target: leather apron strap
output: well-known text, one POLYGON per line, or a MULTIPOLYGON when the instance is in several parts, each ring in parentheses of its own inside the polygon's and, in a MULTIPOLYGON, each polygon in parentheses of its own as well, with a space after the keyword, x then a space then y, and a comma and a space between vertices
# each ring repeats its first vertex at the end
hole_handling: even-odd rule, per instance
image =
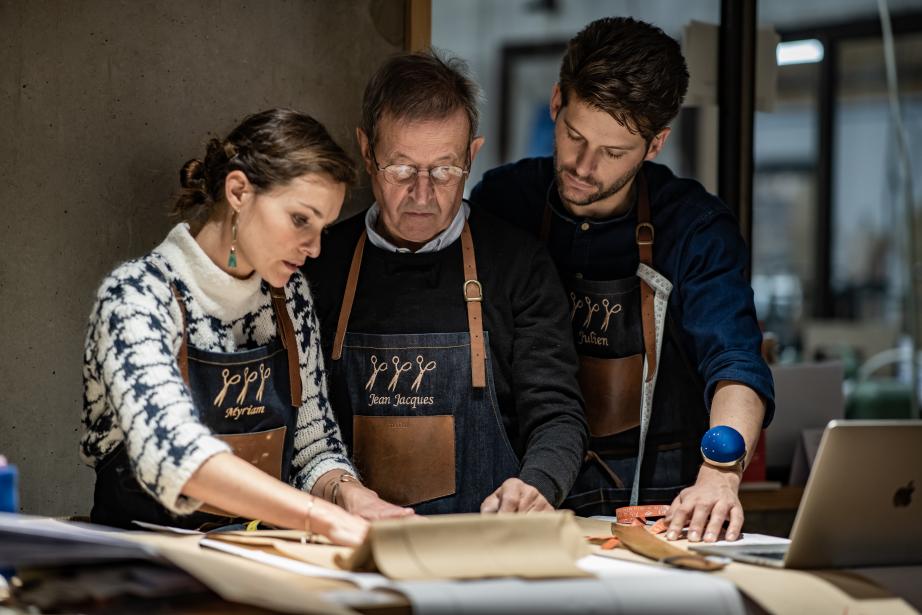
MULTIPOLYGON (((472 387, 477 388, 486 388, 486 357, 482 317, 483 290, 477 276, 476 262, 472 237, 466 221, 461 234, 463 266, 465 279, 462 290, 467 310, 471 355, 471 365, 472 387)), ((363 231, 357 242, 346 283, 331 355, 332 361, 341 360, 345 335, 354 301, 356 289, 367 233, 363 231)))
MULTIPOLYGON (((291 405, 296 408, 301 406, 302 387, 296 338, 293 326, 287 310, 285 292, 283 288, 270 287, 270 293, 282 346, 287 350, 290 393, 291 393, 291 405)), ((187 313, 183 302, 176 287, 171 284, 171 290, 180 308, 182 325, 182 338, 177 360, 178 365, 184 382, 189 386, 188 346, 187 331, 187 313)))
MULTIPOLYGON (((635 229, 635 238, 638 248, 640 262, 652 268, 653 261, 654 228, 651 222, 649 196, 644 174, 639 172, 636 176, 636 188, 638 192, 638 223, 635 229)), ((648 367, 646 381, 650 383, 655 375, 657 367, 655 319, 654 305, 655 291, 645 281, 641 279, 641 297, 642 329, 647 362, 648 367)))

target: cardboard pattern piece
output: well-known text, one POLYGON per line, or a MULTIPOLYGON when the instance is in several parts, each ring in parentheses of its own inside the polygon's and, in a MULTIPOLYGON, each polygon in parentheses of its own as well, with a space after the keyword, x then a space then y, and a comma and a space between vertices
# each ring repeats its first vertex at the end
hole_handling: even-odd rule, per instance
POLYGON ((572 513, 564 512, 483 515, 477 514, 442 515, 435 517, 373 522, 364 543, 348 558, 338 557, 338 563, 348 570, 366 572, 378 571, 390 578, 399 580, 472 579, 515 576, 528 579, 553 578, 575 578, 592 576, 576 566, 576 561, 590 552, 572 513))

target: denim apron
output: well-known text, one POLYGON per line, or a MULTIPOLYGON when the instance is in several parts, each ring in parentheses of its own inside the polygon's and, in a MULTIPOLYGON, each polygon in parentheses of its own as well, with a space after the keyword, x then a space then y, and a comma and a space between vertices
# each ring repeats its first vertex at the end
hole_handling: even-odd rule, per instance
MULTIPOLYGON (((298 409, 300 405, 301 389, 297 347, 283 289, 270 288, 279 336, 268 345, 235 353, 221 353, 202 350, 188 345, 185 307, 174 286, 173 292, 182 313, 183 337, 177 363, 191 394, 200 421, 220 439, 230 445, 234 453, 269 474, 286 482, 289 477, 298 409)), ((174 515, 143 489, 135 477, 123 443, 98 464, 91 520, 95 523, 135 530, 134 520, 189 529, 225 525, 233 519, 229 513, 204 505, 195 513, 183 516, 174 515)))
POLYGON ((469 328, 468 332, 376 335, 347 331, 367 234, 363 232, 356 244, 333 346, 331 372, 335 392, 349 407, 336 409, 342 422, 352 416, 351 449, 354 463, 366 486, 377 492, 384 500, 413 508, 419 514, 479 512, 481 502, 505 480, 518 474, 519 462, 509 442, 498 410, 487 333, 482 330, 482 288, 478 280, 470 231, 466 222, 461 237, 465 281, 457 299, 466 301, 469 328))
MULTIPOLYGON (((642 173, 637 175, 637 200, 638 222, 635 233, 640 259, 635 277, 614 280, 594 281, 572 278, 566 284, 571 303, 571 325, 580 362, 579 378, 590 429, 588 452, 578 478, 562 506, 582 515, 613 515, 616 507, 641 503, 670 503, 683 487, 694 482, 700 460, 698 445, 707 421, 702 402, 703 386, 688 365, 668 317, 667 305, 673 284, 652 268, 652 252, 655 230, 651 222, 648 190, 642 173), (670 386, 656 390, 657 378, 663 372, 670 374, 670 386)), ((548 205, 542 234, 546 237, 550 221, 548 205)))

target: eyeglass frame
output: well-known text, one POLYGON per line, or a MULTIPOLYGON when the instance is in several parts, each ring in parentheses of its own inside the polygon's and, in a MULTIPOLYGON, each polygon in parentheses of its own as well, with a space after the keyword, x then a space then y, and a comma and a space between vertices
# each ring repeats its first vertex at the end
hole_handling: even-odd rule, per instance
POLYGON ((375 151, 376 143, 369 143, 369 147, 373 161, 377 170, 384 174, 385 180, 389 184, 397 186, 409 186, 414 185, 420 176, 421 172, 425 171, 426 175, 434 186, 447 187, 452 187, 460 184, 465 180, 465 176, 469 176, 471 165, 471 155, 470 142, 466 150, 466 168, 453 165, 437 165, 426 168, 420 168, 413 165, 401 164, 393 164, 382 166, 377 160, 375 151), (388 179, 388 175, 385 169, 398 166, 409 167, 415 169, 415 174, 404 183, 396 183, 388 179), (456 182, 448 183, 441 183, 430 175, 430 171, 436 168, 448 168, 461 169, 461 175, 457 177, 456 182))

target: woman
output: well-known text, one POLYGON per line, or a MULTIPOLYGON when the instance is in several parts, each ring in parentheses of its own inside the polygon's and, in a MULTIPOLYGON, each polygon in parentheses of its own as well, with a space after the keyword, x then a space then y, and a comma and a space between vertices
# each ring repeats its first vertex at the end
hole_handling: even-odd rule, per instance
POLYGON ((274 109, 247 117, 225 140, 211 139, 204 161, 190 160, 181 171, 182 190, 172 212, 181 221, 152 253, 120 265, 103 281, 91 316, 85 347, 82 458, 97 471, 92 521, 130 529, 134 520, 191 528, 241 517, 321 534, 340 544, 359 544, 368 528, 364 518, 403 516, 413 511, 386 504, 355 479, 328 401, 315 314, 308 287, 299 269, 306 258, 319 255, 321 231, 338 217, 348 183, 354 181, 353 163, 316 120, 294 111, 274 109))

